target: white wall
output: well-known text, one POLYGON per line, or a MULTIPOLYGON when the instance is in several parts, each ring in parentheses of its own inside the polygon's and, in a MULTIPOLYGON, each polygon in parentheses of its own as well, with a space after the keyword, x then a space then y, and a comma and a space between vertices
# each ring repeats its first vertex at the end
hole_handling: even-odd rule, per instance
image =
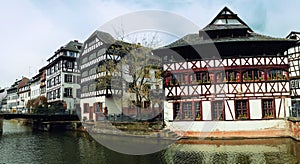
POLYGON ((278 98, 276 98, 275 101, 276 115, 277 119, 278 118, 278 114, 283 115, 284 111, 284 106, 285 104, 284 99, 278 98), (280 113, 279 112, 280 109, 280 113))
POLYGON ((262 117, 262 108, 261 99, 258 99, 254 100, 249 100, 250 115, 250 119, 261 119, 262 117))
POLYGON ((170 121, 168 120, 172 121, 173 119, 173 104, 166 101, 164 101, 164 111, 163 109, 164 113, 164 120, 166 121, 170 121))
POLYGON ((31 93, 30 98, 33 99, 38 98, 36 97, 40 96, 40 82, 37 83, 36 81, 34 84, 33 82, 30 86, 31 93))
POLYGON ((121 114, 122 112, 122 106, 118 106, 120 105, 116 104, 117 102, 115 104, 115 100, 112 98, 105 98, 105 103, 103 107, 103 108, 106 107, 107 107, 108 111, 108 114, 121 114))
POLYGON ((234 100, 228 100, 229 107, 228 106, 227 104, 226 101, 224 101, 224 105, 225 105, 225 118, 226 120, 232 120, 235 119, 235 107, 234 107, 234 100), (232 113, 233 116, 233 119, 232 119, 231 113, 232 113), (230 109, 231 109, 231 113, 230 113, 230 109), (229 108, 230 107, 230 109, 229 108))
POLYGON ((211 101, 202 101, 202 110, 203 120, 211 120, 212 119, 211 108, 211 101))
POLYGON ((248 120, 245 120, 241 121, 195 121, 189 122, 185 121, 171 122, 166 122, 167 128, 168 128, 172 131, 181 131, 186 132, 184 131, 199 132, 204 132, 225 131, 249 131, 264 130, 272 128, 273 129, 285 129, 289 127, 288 123, 284 120, 252 120, 246 121, 248 120))

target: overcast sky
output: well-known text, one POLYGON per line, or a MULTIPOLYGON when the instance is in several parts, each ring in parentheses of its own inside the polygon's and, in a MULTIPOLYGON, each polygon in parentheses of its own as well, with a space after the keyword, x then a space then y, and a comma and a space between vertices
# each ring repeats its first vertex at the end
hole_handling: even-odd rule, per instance
MULTIPOLYGON (((137 11, 153 9, 158 10, 167 11, 178 14, 188 19, 197 25, 202 28, 208 24, 224 6, 227 6, 249 25, 255 32, 276 37, 285 37, 291 31, 300 31, 300 22, 298 8, 300 1, 296 0, 292 1, 276 0, 233 0, 229 1, 221 0, 167 0, 163 1, 159 0, 152 0, 151 2, 140 0, 117 0, 113 1, 105 0, 77 0, 51 0, 47 1, 33 0, 0 0, 0 31, 1 61, 0 68, 1 72, 0 87, 9 87, 16 79, 20 79, 22 76, 31 77, 35 75, 39 69, 47 64, 46 60, 61 46, 72 40, 76 39, 82 42, 86 39, 97 29, 106 22, 121 15, 137 11)), ((177 23, 175 27, 180 27, 177 23)))

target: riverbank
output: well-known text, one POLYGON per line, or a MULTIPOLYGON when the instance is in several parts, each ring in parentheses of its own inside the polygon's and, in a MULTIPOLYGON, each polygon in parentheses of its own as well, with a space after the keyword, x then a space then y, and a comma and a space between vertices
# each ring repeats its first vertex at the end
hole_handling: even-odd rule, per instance
POLYGON ((73 122, 42 122, 37 125, 30 119, 16 119, 22 125, 30 126, 34 129, 45 131, 61 130, 72 131, 85 131, 95 133, 110 135, 131 136, 135 137, 154 138, 168 139, 177 140, 182 138, 195 139, 225 140, 246 139, 257 138, 255 139, 264 138, 283 138, 290 137, 300 142, 300 120, 295 118, 291 118, 287 119, 257 120, 233 121, 218 121, 220 122, 205 121, 174 122, 163 124, 163 122, 111 122, 107 121, 101 122, 84 122, 82 126, 81 121, 73 122))

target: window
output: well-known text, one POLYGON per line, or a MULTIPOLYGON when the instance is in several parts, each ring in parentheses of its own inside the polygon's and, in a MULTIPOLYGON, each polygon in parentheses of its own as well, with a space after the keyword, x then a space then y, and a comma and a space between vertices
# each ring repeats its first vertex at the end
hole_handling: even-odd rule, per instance
POLYGON ((288 72, 283 70, 271 70, 269 71, 268 72, 268 80, 287 80, 288 78, 288 72))
POLYGON ((61 80, 61 75, 59 75, 57 76, 58 84, 60 84, 61 80))
POLYGON ((202 120, 202 115, 201 104, 200 103, 202 102, 194 102, 195 117, 195 120, 202 120))
POLYGON ((82 77, 87 77, 88 75, 88 71, 84 71, 82 74, 82 77))
POLYGON ((69 51, 69 56, 72 57, 76 57, 76 53, 75 53, 71 51, 69 51))
POLYGON ((99 113, 102 112, 102 103, 98 102, 94 103, 94 105, 95 113, 99 113))
POLYGON ((65 74, 65 82, 68 83, 72 83, 73 81, 73 76, 68 74, 65 74))
POLYGON ((58 67, 56 63, 54 66, 54 71, 55 73, 58 69, 58 67))
POLYGON ((215 77, 217 77, 215 79, 217 83, 221 83, 227 81, 225 74, 225 72, 221 72, 217 73, 215 77))
POLYGON ((51 74, 55 73, 54 72, 54 66, 52 66, 51 69, 51 74))
POLYGON ((50 97, 51 99, 54 98, 54 91, 51 91, 53 92, 49 92, 51 93, 50 97))
POLYGON ((50 80, 51 82, 51 86, 54 86, 54 78, 50 80))
POLYGON ((262 117, 265 118, 275 118, 275 109, 274 105, 275 107, 274 99, 265 99, 263 100, 262 101, 262 117))
POLYGON ((57 91, 58 90, 54 90, 53 93, 53 99, 56 99, 57 91))
POLYGON ((58 91, 55 93, 57 93, 56 97, 59 98, 60 98, 60 88, 56 90, 58 91))
POLYGON ((240 73, 233 71, 226 71, 226 78, 223 79, 224 82, 240 82, 240 73))
POLYGON ((97 72, 96 68, 93 68, 89 70, 89 75, 93 75, 96 74, 96 70, 97 72))
POLYGON ((84 64, 88 62, 88 58, 86 57, 82 59, 81 64, 84 64))
POLYGON ((199 83, 210 83, 211 81, 210 77, 208 72, 196 72, 195 74, 196 78, 195 78, 198 84, 199 83))
POLYGON ((105 54, 106 50, 107 49, 104 48, 100 49, 97 53, 97 57, 101 56, 101 55, 105 54))
POLYGON ((96 58, 96 53, 94 53, 89 56, 89 61, 90 61, 96 58))
POLYGON ((50 80, 47 80, 47 87, 50 88, 51 86, 50 80))
POLYGON ((97 91, 96 90, 96 84, 90 84, 89 87, 89 92, 97 91))
POLYGON ((50 94, 51 96, 50 92, 47 92, 47 99, 50 100, 51 100, 50 94))
POLYGON ((60 83, 59 78, 59 76, 58 76, 56 77, 55 78, 55 84, 59 84, 60 83))
POLYGON ((51 74, 50 69, 47 69, 47 75, 50 75, 51 74))
POLYGON ((83 106, 84 111, 83 109, 84 114, 85 113, 88 113, 89 105, 88 103, 84 103, 83 106))
POLYGON ((61 62, 59 62, 58 65, 58 70, 62 69, 61 68, 61 62))
POLYGON ((236 100, 235 109, 236 119, 249 119, 250 117, 249 111, 248 108, 248 100, 236 100))
POLYGON ((182 113, 183 111, 182 115, 184 120, 192 120, 194 119, 192 113, 192 102, 183 102, 182 105, 182 113))
POLYGON ((72 88, 65 88, 64 91, 64 97, 72 97, 72 88))
POLYGON ((85 93, 89 92, 88 91, 88 86, 83 86, 82 88, 82 92, 85 93))
POLYGON ((244 82, 255 81, 264 81, 264 72, 259 70, 249 70, 243 73, 243 80, 244 82))
POLYGON ((173 119, 175 120, 179 120, 180 118, 180 103, 173 103, 173 119))
POLYGON ((71 69, 73 69, 74 65, 74 63, 72 62, 67 61, 66 64, 66 68, 71 69))
POLYGON ((176 120, 202 120, 201 102, 197 101, 192 101, 188 102, 177 102, 173 103, 173 119, 176 120))
POLYGON ((224 101, 213 101, 212 104, 212 120, 225 120, 224 105, 224 101))

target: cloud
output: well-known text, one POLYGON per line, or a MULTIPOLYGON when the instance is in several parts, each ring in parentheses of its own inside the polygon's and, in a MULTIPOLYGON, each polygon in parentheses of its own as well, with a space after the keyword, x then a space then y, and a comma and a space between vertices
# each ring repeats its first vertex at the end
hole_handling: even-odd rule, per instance
MULTIPOLYGON (((61 46, 65 44, 70 40, 77 39, 82 42, 86 39, 98 28, 106 22, 121 15, 137 11, 148 9, 154 9, 172 12, 182 16, 192 21, 201 28, 205 27, 216 15, 224 6, 227 6, 240 16, 254 31, 267 35, 284 37, 292 30, 300 30, 300 19, 296 19, 299 15, 298 8, 300 1, 294 0, 289 1, 271 0, 259 1, 261 0, 230 0, 218 1, 204 0, 200 1, 186 0, 165 1, 153 0, 155 1, 131 0, 127 1, 121 0, 101 0, 73 1, 69 0, 63 1, 58 0, 48 1, 26 0, 21 1, 14 0, 1 2, 0 11, 0 19, 1 23, 0 30, 1 59, 0 70, 1 70, 0 87, 10 86, 17 78, 19 79, 23 76, 33 76, 37 70, 46 64, 46 60, 61 46)), ((180 28, 182 24, 175 24, 170 28, 180 28)), ((144 22, 135 22, 139 24, 144 22)))

